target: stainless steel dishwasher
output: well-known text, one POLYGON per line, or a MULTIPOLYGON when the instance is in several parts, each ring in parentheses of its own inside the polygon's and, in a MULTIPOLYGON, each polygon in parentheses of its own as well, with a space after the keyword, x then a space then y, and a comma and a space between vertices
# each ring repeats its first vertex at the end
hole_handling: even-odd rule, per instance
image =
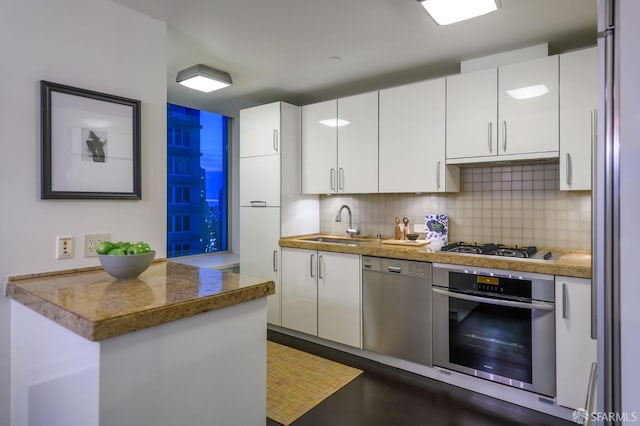
POLYGON ((432 366, 432 324, 431 301, 431 263, 363 256, 362 288, 363 298, 363 347, 368 350, 425 365, 432 366))

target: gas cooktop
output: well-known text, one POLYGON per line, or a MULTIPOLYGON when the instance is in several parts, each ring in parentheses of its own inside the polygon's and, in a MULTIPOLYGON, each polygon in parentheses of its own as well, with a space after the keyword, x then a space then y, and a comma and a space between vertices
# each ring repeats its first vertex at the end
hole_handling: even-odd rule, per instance
POLYGON ((561 253, 549 251, 540 251, 534 246, 506 246, 502 244, 492 243, 479 244, 475 243, 456 242, 443 246, 441 252, 494 256, 500 256, 521 259, 551 261, 556 261, 561 255, 561 253))

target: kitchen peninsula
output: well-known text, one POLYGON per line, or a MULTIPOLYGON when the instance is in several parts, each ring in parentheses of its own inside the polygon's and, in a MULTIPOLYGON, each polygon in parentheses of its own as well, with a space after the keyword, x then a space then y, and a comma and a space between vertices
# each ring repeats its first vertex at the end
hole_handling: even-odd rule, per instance
POLYGON ((11 277, 6 286, 6 294, 12 301, 12 426, 41 425, 53 426, 170 425, 264 425, 266 396, 266 296, 274 293, 274 283, 235 274, 158 260, 136 280, 115 280, 98 267, 50 273, 11 277))

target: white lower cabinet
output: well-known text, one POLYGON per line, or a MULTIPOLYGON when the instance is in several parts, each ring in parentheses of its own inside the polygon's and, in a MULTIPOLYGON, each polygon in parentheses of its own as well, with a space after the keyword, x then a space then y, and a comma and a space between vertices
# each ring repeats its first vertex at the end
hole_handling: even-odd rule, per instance
POLYGON ((289 248, 282 248, 282 273, 281 277, 282 299, 282 326, 291 329, 343 344, 361 348, 361 308, 360 255, 289 248))
POLYGON ((584 408, 589 382, 589 377, 592 363, 597 360, 597 341, 591 338, 591 280, 571 277, 556 276, 555 280, 556 334, 556 371, 557 403, 568 408, 584 408))
POLYGON ((279 256, 280 248, 278 243, 280 236, 280 207, 261 208, 257 207, 240 207, 240 219, 242 226, 240 232, 240 274, 275 281, 275 294, 267 297, 268 306, 267 315, 267 321, 272 324, 280 325, 280 305, 281 295, 279 275, 279 256))

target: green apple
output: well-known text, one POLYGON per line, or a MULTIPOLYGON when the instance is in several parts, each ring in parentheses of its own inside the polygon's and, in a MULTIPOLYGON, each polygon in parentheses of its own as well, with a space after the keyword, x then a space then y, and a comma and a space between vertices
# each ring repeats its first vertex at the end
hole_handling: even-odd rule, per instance
POLYGON ((137 255, 145 253, 144 248, 136 244, 137 245, 131 245, 128 249, 126 254, 129 255, 137 255))
POLYGON ((111 255, 126 255, 126 252, 119 248, 113 248, 106 254, 111 255))
POLYGON ((108 241, 102 241, 97 245, 96 249, 96 253, 99 254, 107 254, 110 250, 114 248, 114 244, 108 241))

